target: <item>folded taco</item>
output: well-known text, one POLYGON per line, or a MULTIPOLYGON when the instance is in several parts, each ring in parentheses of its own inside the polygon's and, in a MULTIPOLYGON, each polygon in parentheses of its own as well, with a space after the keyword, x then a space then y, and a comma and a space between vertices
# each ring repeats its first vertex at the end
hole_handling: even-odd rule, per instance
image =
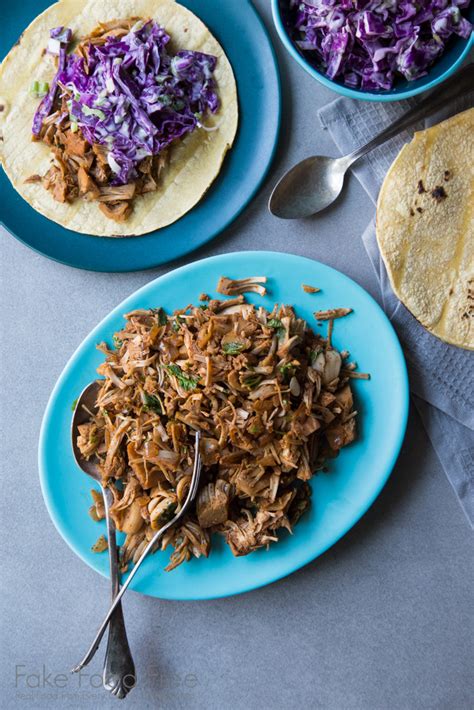
POLYGON ((232 68, 219 43, 195 15, 172 0, 61 0, 35 19, 0 66, 0 158, 9 180, 25 200, 42 214, 71 230, 101 236, 129 236, 147 233, 178 220, 198 202, 219 173, 225 154, 234 141, 238 119, 237 93, 232 68))

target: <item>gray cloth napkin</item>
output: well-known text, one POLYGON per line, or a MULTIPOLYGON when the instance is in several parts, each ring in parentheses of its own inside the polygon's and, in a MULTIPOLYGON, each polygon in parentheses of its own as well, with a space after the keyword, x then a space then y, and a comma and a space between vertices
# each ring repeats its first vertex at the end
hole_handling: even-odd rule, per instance
MULTIPOLYGON (((362 238, 380 284, 383 307, 399 335, 407 360, 413 398, 429 437, 451 484, 470 523, 474 528, 474 353, 447 345, 424 329, 396 297, 392 290, 378 247, 375 234, 375 221, 371 220, 362 238)), ((320 110, 319 118, 323 127, 328 130, 341 154, 345 154, 364 144, 409 108, 417 99, 386 104, 364 103, 348 99, 338 99, 320 110)), ((411 139, 412 131, 401 134, 370 153, 354 167, 353 171, 375 204, 382 181, 388 169, 404 143, 411 139)), ((474 91, 414 128, 421 129, 474 105, 474 91)))

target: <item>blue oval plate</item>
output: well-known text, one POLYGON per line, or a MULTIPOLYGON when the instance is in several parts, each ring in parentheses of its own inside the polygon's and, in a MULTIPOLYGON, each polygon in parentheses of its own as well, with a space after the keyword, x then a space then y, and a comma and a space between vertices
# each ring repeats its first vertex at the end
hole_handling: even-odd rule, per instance
MULTIPOLYGON (((188 213, 172 225, 143 236, 119 239, 88 236, 68 230, 40 215, 14 190, 4 172, 0 169, 0 222, 17 238, 28 246, 50 258, 75 267, 104 272, 130 271, 150 268, 178 258, 201 246, 216 236, 237 217, 258 190, 268 170, 276 147, 280 122, 281 100, 278 67, 271 42, 262 22, 249 0, 180 0, 182 4, 201 18, 221 43, 232 65, 237 82, 239 105, 239 127, 236 139, 225 160, 219 176, 201 201, 188 213)), ((43 0, 23 0, 22 4, 6 3, 2 9, 2 55, 7 53, 25 27, 51 3, 43 0)))
POLYGON ((220 536, 214 536, 210 557, 193 560, 168 573, 164 571, 170 551, 160 552, 146 560, 131 587, 137 591, 161 598, 183 600, 216 598, 247 591, 272 582, 294 571, 323 553, 354 525, 378 496, 396 461, 405 433, 408 408, 408 384, 404 358, 394 330, 380 307, 361 287, 341 273, 320 263, 297 256, 272 252, 244 252, 223 255, 196 262, 173 271, 148 284, 125 300, 91 332, 68 362, 55 387, 47 407, 40 436, 39 463, 42 490, 49 513, 59 532, 70 546, 85 562, 103 575, 108 576, 108 555, 91 553, 91 547, 99 535, 106 532, 104 523, 95 523, 89 516, 91 480, 75 465, 70 442, 71 406, 85 385, 97 377, 96 369, 104 358, 94 345, 103 340, 110 342, 114 331, 123 328, 123 314, 133 309, 163 306, 168 312, 197 300, 202 290, 212 295, 220 275, 236 278, 265 274, 269 279, 267 297, 248 295, 249 301, 271 308, 274 302, 294 304, 298 314, 317 327, 312 314, 317 309, 350 306, 355 312, 335 323, 333 341, 338 349, 348 349, 361 370, 371 373, 370 381, 354 381, 356 404, 359 414, 359 438, 328 465, 329 471, 313 477, 313 506, 295 527, 293 535, 286 534, 268 550, 259 550, 245 557, 235 558, 220 536), (301 283, 309 283, 322 289, 321 293, 310 295, 303 292, 301 283))

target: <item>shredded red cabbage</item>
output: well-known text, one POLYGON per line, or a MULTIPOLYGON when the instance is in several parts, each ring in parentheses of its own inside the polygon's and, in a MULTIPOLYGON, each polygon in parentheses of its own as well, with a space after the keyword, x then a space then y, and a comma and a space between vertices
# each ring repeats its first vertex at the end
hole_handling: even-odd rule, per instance
POLYGON ((170 39, 165 30, 153 21, 138 23, 122 38, 108 37, 105 46, 90 45, 88 72, 83 58, 75 54, 66 54, 66 49, 71 37, 70 29, 60 28, 51 29, 51 38, 60 42, 58 70, 50 89, 35 113, 32 131, 39 136, 44 118, 49 115, 59 87, 65 87, 69 101, 70 123, 77 124, 87 142, 105 145, 109 148, 108 158, 115 184, 124 184, 137 177, 136 166, 147 156, 159 154, 178 138, 200 127, 207 112, 215 113, 219 106, 213 74, 217 60, 214 56, 195 51, 183 50, 172 56, 167 51, 166 46, 170 39))
POLYGON ((72 33, 71 29, 61 26, 58 27, 54 28, 50 31, 50 37, 64 43, 69 43, 72 37, 72 33))
POLYGON ((454 34, 468 39, 473 26, 461 13, 461 9, 469 7, 470 0, 290 0, 290 21, 292 33, 297 45, 302 51, 310 52, 317 66, 331 79, 339 79, 348 86, 365 90, 388 90, 392 88, 397 78, 403 77, 408 80, 413 80, 425 75, 429 66, 443 53, 447 40, 454 34))
POLYGON ((50 37, 54 40, 58 40, 59 44, 58 59, 58 70, 51 83, 49 90, 40 103, 33 118, 32 131, 34 135, 39 135, 42 127, 43 121, 51 112, 53 104, 55 99, 58 86, 58 76, 64 69, 66 62, 66 50, 67 44, 70 40, 72 34, 66 35, 69 38, 62 42, 58 38, 59 34, 65 29, 61 27, 50 30, 50 37))

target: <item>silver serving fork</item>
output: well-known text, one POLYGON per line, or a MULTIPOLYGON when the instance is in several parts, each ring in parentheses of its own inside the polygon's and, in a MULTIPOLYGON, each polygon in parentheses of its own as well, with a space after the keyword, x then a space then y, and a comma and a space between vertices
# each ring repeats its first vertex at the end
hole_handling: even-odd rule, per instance
MULTIPOLYGON (((76 403, 72 420, 71 433, 73 453, 79 467, 99 484, 102 493, 106 518, 112 596, 112 600, 117 596, 120 586, 118 563, 118 554, 115 525, 109 513, 109 509, 114 500, 110 489, 102 487, 101 476, 96 463, 92 460, 86 460, 82 455, 77 444, 78 426, 89 420, 89 412, 94 412, 97 408, 96 402, 100 384, 94 381, 84 389, 76 403)), ((122 607, 118 603, 110 621, 108 643, 104 661, 103 678, 103 686, 118 698, 125 698, 127 694, 134 686, 136 682, 135 668, 127 637, 122 607)))
POLYGON ((200 432, 196 430, 195 437, 195 453, 193 471, 189 490, 185 501, 182 507, 170 521, 157 531, 144 550, 120 590, 115 597, 88 651, 82 660, 71 672, 78 672, 91 661, 97 650, 104 634, 112 618, 115 611, 120 604, 123 596, 139 569, 141 565, 150 552, 154 550, 157 544, 166 531, 175 525, 179 520, 183 518, 196 496, 199 485, 202 463, 201 457, 199 449, 200 445, 200 432))

